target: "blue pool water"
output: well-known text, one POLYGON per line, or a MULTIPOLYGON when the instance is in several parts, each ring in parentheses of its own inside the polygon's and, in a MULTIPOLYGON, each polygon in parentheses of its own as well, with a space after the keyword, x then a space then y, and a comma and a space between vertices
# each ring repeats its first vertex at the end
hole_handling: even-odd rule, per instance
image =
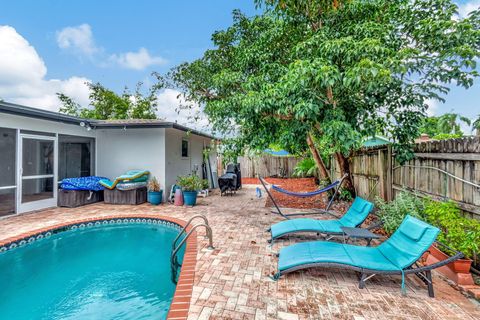
POLYGON ((133 224, 125 224, 101 226, 61 232, 50 237, 0 254, 0 319, 20 320, 49 319, 162 319, 166 317, 176 287, 172 280, 170 265, 171 244, 179 231, 166 225, 133 224))

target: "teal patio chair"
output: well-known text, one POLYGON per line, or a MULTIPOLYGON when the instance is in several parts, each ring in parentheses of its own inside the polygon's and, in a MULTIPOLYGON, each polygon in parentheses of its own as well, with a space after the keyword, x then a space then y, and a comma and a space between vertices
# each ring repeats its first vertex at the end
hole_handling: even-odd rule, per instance
POLYGON ((413 217, 407 216, 392 236, 377 247, 367 247, 323 241, 307 242, 292 245, 281 249, 278 255, 278 272, 272 277, 276 280, 284 274, 303 269, 315 267, 334 267, 354 270, 361 273, 359 287, 364 289, 365 281, 378 274, 400 274, 402 278, 402 292, 405 293, 405 275, 416 274, 427 284, 429 297, 434 297, 434 293, 431 275, 431 270, 440 267, 463 257, 463 253, 459 252, 447 259, 428 266, 420 266, 416 263, 435 241, 438 234, 439 229, 413 217))
MULTIPOLYGON (((358 227, 363 223, 374 207, 374 204, 360 197, 356 197, 354 201, 346 213, 339 219, 323 220, 319 220, 308 218, 303 218, 287 220, 274 224, 266 231, 271 233, 271 238, 268 242, 272 243, 275 239, 294 233, 314 232, 320 234, 329 236, 342 235, 343 233, 340 227, 358 227)), ((378 225, 369 227, 373 228, 378 225)))

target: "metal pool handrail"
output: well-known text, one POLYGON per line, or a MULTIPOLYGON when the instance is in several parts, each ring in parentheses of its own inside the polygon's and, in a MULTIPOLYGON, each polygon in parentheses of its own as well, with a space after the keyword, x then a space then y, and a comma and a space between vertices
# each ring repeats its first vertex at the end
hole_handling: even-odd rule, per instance
POLYGON ((209 226, 209 224, 208 220, 204 215, 198 214, 191 217, 183 228, 177 236, 173 242, 172 246, 172 250, 175 250, 176 245, 178 240, 181 236, 186 230, 187 228, 191 223, 194 219, 199 218, 203 219, 205 225, 209 226))
POLYGON ((208 224, 200 223, 202 224, 198 224, 194 225, 184 238, 182 240, 178 246, 176 247, 172 253, 171 259, 173 263, 175 257, 179 250, 196 228, 201 227, 205 227, 207 231, 207 236, 209 240, 209 244, 207 248, 211 250, 215 249, 214 248, 213 246, 212 231, 209 225, 208 224))
POLYGON ((179 250, 196 228, 201 227, 205 227, 206 231, 206 236, 209 240, 209 244, 207 248, 211 250, 214 250, 213 243, 213 233, 211 227, 209 226, 208 219, 203 215, 199 214, 190 218, 190 219, 174 240, 172 247, 171 263, 172 269, 177 269, 174 267, 178 264, 177 261, 176 256, 179 250), (180 242, 177 247, 178 240, 181 236, 186 230, 186 229, 191 223, 195 218, 200 218, 204 220, 204 223, 200 223, 193 226, 186 235, 180 242))

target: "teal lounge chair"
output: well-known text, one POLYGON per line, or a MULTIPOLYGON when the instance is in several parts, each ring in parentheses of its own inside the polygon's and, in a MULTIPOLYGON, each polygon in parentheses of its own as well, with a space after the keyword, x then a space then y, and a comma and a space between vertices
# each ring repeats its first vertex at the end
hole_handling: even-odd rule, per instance
POLYGON ((402 292, 405 293, 404 276, 413 273, 419 276, 428 286, 428 292, 430 297, 434 296, 431 274, 432 269, 445 265, 464 256, 460 251, 450 258, 428 266, 418 266, 416 263, 425 251, 426 252, 436 239, 439 229, 413 217, 407 216, 393 235, 377 247, 367 247, 323 241, 307 242, 292 245, 279 250, 278 273, 272 278, 277 279, 284 274, 311 267, 332 267, 352 269, 361 273, 359 287, 364 288, 366 280, 377 274, 402 274, 402 292))
POLYGON ((370 202, 360 197, 356 197, 354 201, 348 210, 340 219, 330 220, 320 220, 305 218, 295 219, 283 221, 272 225, 267 231, 271 232, 271 236, 270 243, 276 239, 283 236, 294 233, 309 232, 314 232, 325 235, 333 236, 343 234, 341 227, 357 227, 362 224, 373 209, 374 205, 370 202))

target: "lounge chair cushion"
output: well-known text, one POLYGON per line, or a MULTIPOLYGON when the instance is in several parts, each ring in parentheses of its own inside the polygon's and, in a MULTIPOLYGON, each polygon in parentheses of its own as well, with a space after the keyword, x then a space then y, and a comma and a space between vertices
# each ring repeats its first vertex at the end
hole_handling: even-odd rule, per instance
POLYGON ((347 265, 360 268, 388 271, 394 271, 399 269, 386 258, 382 254, 377 248, 371 247, 364 247, 325 241, 317 241, 315 242, 307 242, 295 244, 281 249, 278 264, 279 271, 283 271, 295 267, 318 263, 333 263, 343 265, 347 265))
POLYGON ((351 206, 342 218, 338 220, 320 220, 305 218, 295 219, 283 221, 272 225, 271 230, 272 238, 274 239, 290 233, 303 232, 314 232, 332 234, 342 234, 341 226, 350 227, 356 227, 364 221, 373 208, 373 204, 357 196, 351 206))
POLYGON ((128 171, 124 174, 118 177, 116 177, 113 181, 107 180, 109 179, 103 180, 102 179, 99 183, 106 188, 111 190, 115 188, 118 183, 130 181, 140 182, 142 182, 138 180, 140 179, 145 181, 148 180, 149 171, 143 170, 132 170, 128 171), (145 177, 144 180, 140 178, 145 177))
POLYGON ((339 220, 342 225, 346 227, 356 227, 361 224, 362 224, 372 210, 374 205, 370 202, 360 197, 356 197, 354 201, 350 207, 347 211, 339 220))
POLYGON ((377 247, 382 253, 386 257, 401 269, 405 268, 413 264, 432 244, 435 240, 439 232, 439 229, 413 217, 407 216, 392 236, 387 240, 377 247))
POLYGON ((421 257, 421 256, 431 245, 435 240, 439 232, 439 229, 408 215, 394 234, 386 241, 377 247, 366 247, 322 241, 300 243, 280 249, 278 265, 280 272, 295 267, 299 268, 312 266, 315 264, 324 264, 333 263, 341 265, 347 265, 365 269, 383 271, 400 271, 410 266, 421 257))
POLYGON ((271 230, 272 238, 276 238, 288 233, 297 232, 316 232, 323 233, 327 231, 330 233, 342 233, 342 230, 339 228, 343 225, 337 220, 319 220, 304 218, 295 219, 283 221, 272 225, 271 230))

